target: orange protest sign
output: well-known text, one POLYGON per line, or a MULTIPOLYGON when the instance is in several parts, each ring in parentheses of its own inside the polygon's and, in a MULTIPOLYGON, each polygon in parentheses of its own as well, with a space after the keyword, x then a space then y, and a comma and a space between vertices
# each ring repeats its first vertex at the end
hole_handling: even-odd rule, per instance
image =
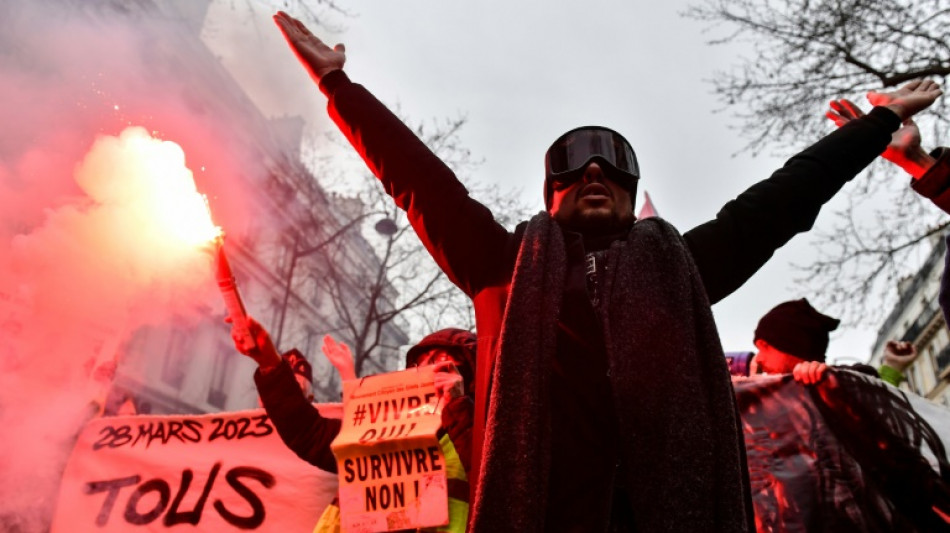
POLYGON ((342 530, 348 533, 358 533, 438 526, 448 524, 447 478, 444 455, 439 445, 437 433, 441 425, 441 401, 435 387, 435 366, 426 366, 344 382, 343 428, 331 446, 338 462, 340 507, 342 530))

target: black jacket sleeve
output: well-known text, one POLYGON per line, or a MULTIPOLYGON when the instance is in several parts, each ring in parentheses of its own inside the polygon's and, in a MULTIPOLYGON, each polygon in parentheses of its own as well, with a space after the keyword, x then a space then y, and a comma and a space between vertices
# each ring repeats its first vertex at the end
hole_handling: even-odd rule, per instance
POLYGON ((264 408, 284 443, 302 459, 313 465, 330 472, 337 472, 336 461, 329 446, 341 429, 342 422, 336 419, 324 418, 315 407, 306 399, 297 382, 289 365, 283 359, 279 366, 266 374, 262 374, 259 370, 255 371, 254 377, 264 408))
POLYGON ((497 223, 489 210, 471 197, 452 171, 407 127, 390 111, 361 85, 351 82, 343 71, 334 71, 321 79, 320 88, 329 97, 329 114, 399 207, 407 212, 408 218, 418 236, 449 279, 471 297, 480 289, 499 281, 510 235, 504 227, 497 223))
POLYGON ((686 232, 684 236, 698 268, 711 303, 715 303, 730 294, 745 282, 771 257, 775 250, 787 243, 795 234, 809 230, 814 223, 821 207, 848 181, 880 155, 890 141, 890 136, 900 125, 899 117, 888 109, 878 106, 863 118, 848 123, 789 160, 769 178, 754 185, 723 207, 714 219, 686 232))
POLYGON ((938 148, 930 153, 937 161, 920 179, 912 180, 911 187, 919 194, 931 200, 934 204, 945 212, 950 213, 950 148, 938 148))

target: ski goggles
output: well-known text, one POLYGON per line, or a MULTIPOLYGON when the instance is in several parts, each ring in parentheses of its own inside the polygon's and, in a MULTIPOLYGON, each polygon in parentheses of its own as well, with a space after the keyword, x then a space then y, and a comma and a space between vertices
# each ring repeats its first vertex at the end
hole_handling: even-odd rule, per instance
POLYGON ((552 144, 545 155, 545 168, 547 180, 555 182, 551 185, 568 185, 582 176, 576 171, 583 170, 594 159, 599 159, 622 173, 608 177, 628 187, 634 186, 639 176, 639 168, 635 154, 629 142, 618 133, 608 128, 596 126, 586 126, 566 132, 552 144))

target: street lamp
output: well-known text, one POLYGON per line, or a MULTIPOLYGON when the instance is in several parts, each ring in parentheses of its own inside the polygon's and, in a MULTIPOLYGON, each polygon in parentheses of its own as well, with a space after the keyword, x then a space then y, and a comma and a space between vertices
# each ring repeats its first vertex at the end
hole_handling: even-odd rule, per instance
MULTIPOLYGON (((292 287, 293 276, 298 259, 315 253, 334 241, 352 227, 374 213, 366 213, 348 222, 327 238, 318 244, 304 249, 299 249, 300 239, 299 232, 295 236, 292 255, 286 278, 285 287, 275 344, 280 348, 287 309, 292 287)), ((391 238, 398 230, 396 223, 388 218, 382 218, 374 225, 374 229, 380 234, 391 238)))

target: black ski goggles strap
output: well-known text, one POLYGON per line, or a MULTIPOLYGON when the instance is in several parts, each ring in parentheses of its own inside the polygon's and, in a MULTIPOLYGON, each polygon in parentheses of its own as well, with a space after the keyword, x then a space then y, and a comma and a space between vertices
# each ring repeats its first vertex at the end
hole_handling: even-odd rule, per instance
POLYGON ((635 154, 629 143, 618 133, 607 128, 596 126, 587 126, 567 132, 554 142, 545 155, 545 162, 546 172, 548 176, 574 171, 585 167, 591 159, 598 156, 619 170, 639 178, 639 169, 635 154))

